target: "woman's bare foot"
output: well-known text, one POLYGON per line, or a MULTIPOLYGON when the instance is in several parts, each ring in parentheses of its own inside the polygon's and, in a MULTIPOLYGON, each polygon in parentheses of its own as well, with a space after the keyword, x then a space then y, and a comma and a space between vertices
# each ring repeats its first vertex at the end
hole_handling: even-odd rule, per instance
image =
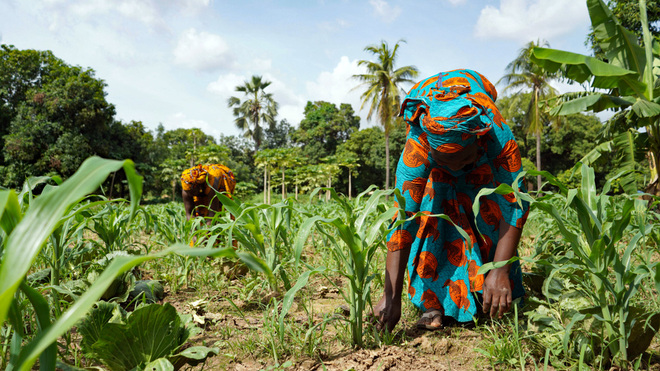
POLYGON ((421 317, 418 321, 416 325, 418 329, 435 330, 439 329, 443 327, 442 321, 443 313, 441 310, 435 309, 428 309, 421 317))

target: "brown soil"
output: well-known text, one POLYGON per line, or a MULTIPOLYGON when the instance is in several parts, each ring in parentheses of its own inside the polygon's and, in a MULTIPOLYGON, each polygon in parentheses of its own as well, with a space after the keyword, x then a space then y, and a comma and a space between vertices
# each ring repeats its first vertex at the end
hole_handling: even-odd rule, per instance
MULTIPOLYGON (((214 293, 202 299, 195 290, 182 290, 177 293, 168 293, 164 301, 173 305, 179 313, 194 313, 198 321, 197 325, 204 329, 203 333, 189 341, 193 345, 218 346, 221 354, 208 359, 205 364, 196 366, 195 370, 351 370, 473 370, 492 369, 488 358, 476 350, 484 337, 477 331, 460 327, 448 327, 434 332, 415 329, 415 318, 403 318, 397 328, 394 344, 378 348, 360 349, 351 348, 348 342, 333 341, 327 353, 320 354, 314 359, 308 356, 279 360, 279 364, 283 365, 290 360, 290 367, 279 367, 269 354, 243 354, 227 343, 246 341, 263 329, 263 307, 259 308, 260 303, 234 302, 243 312, 239 316, 231 304, 221 299, 224 293, 214 293), (216 335, 232 331, 230 339, 216 335)), ((336 290, 314 282, 309 290, 313 292, 314 317, 321 321, 323 314, 341 313, 344 302, 336 290)), ((304 323, 307 315, 294 303, 289 314, 298 323, 304 323)), ((337 331, 329 324, 322 338, 332 339, 337 331)), ((259 296, 264 301, 269 300, 269 294, 259 296)))

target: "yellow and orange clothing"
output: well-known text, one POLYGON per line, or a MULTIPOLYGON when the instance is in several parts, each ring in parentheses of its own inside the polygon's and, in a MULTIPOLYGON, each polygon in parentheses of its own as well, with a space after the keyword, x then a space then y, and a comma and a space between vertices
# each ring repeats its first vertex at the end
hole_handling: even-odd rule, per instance
MULTIPOLYGON (((200 165, 184 170, 181 176, 181 183, 183 191, 190 193, 192 195, 195 206, 207 206, 216 192, 225 192, 227 196, 231 198, 235 188, 236 183, 233 172, 226 166, 219 164, 210 164, 208 165, 200 165)), ((205 208, 196 208, 196 214, 200 216, 206 216, 209 210, 205 208)))

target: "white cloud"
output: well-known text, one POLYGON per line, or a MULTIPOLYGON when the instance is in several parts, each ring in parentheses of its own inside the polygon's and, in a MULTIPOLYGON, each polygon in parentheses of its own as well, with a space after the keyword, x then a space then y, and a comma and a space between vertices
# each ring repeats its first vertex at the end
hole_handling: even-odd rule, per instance
POLYGON ((228 99, 231 95, 235 93, 236 86, 243 85, 247 78, 247 77, 231 73, 229 74, 219 76, 217 80, 210 83, 207 87, 208 91, 217 95, 223 98, 228 99))
POLYGON ((362 122, 361 127, 367 126, 366 119, 368 107, 361 111, 360 110, 361 101, 360 96, 362 92, 361 88, 354 89, 359 85, 358 81, 352 78, 353 75, 365 73, 364 67, 359 67, 356 60, 350 61, 348 57, 342 56, 340 60, 333 70, 329 72, 325 71, 320 73, 315 81, 306 83, 307 96, 314 97, 312 100, 317 101, 326 101, 334 104, 338 106, 342 103, 350 103, 357 115, 360 115, 362 122))
MULTIPOLYGON (((356 74, 364 73, 363 69, 357 65, 357 60, 352 61, 346 56, 342 56, 338 63, 332 71, 324 71, 320 73, 315 81, 306 83, 307 96, 314 96, 314 100, 321 100, 330 102, 335 104, 346 103, 352 103, 359 100, 360 92, 351 90, 358 85, 358 81, 351 77, 356 74)), ((354 105, 355 110, 360 107, 354 105)))
POLYGON ((584 1, 568 0, 501 0, 499 9, 489 5, 482 9, 474 31, 476 37, 486 39, 508 39, 520 41, 527 41, 539 39, 549 40, 554 37, 570 33, 575 28, 589 23, 588 12, 584 1))
POLYGON ((445 0, 447 1, 453 5, 455 5, 454 6, 463 4, 467 2, 467 0, 445 0))
POLYGON ((304 106, 305 106, 307 99, 303 96, 295 93, 287 84, 270 73, 265 73, 262 79, 272 82, 267 89, 267 92, 272 94, 274 100, 279 103, 278 114, 278 121, 282 119, 286 119, 290 125, 295 126, 303 119, 304 106))
POLYGON ((264 73, 263 72, 271 70, 272 66, 272 60, 270 59, 263 59, 255 58, 253 61, 248 64, 248 69, 249 69, 257 71, 264 73))
POLYGON ((42 15, 50 17, 50 29, 56 29, 66 24, 78 24, 82 20, 92 19, 96 22, 97 20, 107 16, 118 15, 126 19, 136 20, 152 29, 168 29, 168 23, 165 18, 169 15, 173 15, 178 18, 182 15, 194 16, 210 6, 210 0, 173 0, 167 1, 149 0, 34 0, 33 6, 44 9, 42 15))
POLYGON ((230 68, 233 64, 233 58, 230 52, 227 43, 218 35, 205 32, 199 32, 193 28, 185 31, 179 39, 177 45, 173 51, 176 64, 183 65, 198 70, 213 70, 221 68, 230 68))
POLYGON ((351 25, 346 20, 342 19, 337 19, 334 21, 325 21, 318 24, 318 28, 323 31, 330 32, 335 32, 341 30, 346 29, 351 25))
POLYGON ((214 137, 215 138, 219 137, 222 132, 219 128, 211 124, 204 120, 188 118, 185 113, 178 112, 170 116, 163 122, 163 126, 167 132, 167 130, 174 130, 179 128, 183 128, 187 129, 196 128, 201 129, 205 133, 214 137))
POLYGON ((285 105, 303 106, 305 99, 302 95, 296 94, 287 84, 270 73, 266 73, 263 75, 263 79, 272 83, 266 88, 267 92, 272 94, 274 99, 282 106, 285 105))
POLYGON ((369 2, 374 9, 377 16, 381 18, 384 22, 389 23, 393 22, 401 13, 401 9, 397 6, 392 7, 389 3, 384 0, 370 0, 369 2))

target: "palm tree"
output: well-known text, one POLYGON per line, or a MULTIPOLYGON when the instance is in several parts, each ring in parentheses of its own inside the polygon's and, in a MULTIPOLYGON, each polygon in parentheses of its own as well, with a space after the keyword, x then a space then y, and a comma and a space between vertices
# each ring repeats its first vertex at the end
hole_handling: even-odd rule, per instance
POLYGON ((405 96, 405 92, 400 85, 404 83, 413 83, 419 72, 415 66, 406 66, 395 69, 398 48, 400 43, 405 41, 400 39, 391 50, 387 42, 383 41, 378 45, 368 45, 364 50, 376 56, 377 61, 360 60, 357 65, 366 67, 367 73, 352 76, 362 83, 355 88, 364 87, 365 91, 361 96, 362 101, 361 110, 366 104, 370 104, 367 119, 370 120, 376 114, 384 130, 385 136, 386 174, 385 188, 389 189, 390 168, 389 143, 389 135, 394 123, 393 117, 398 113, 398 108, 401 102, 401 93, 405 96))
MULTIPOLYGON (((513 89, 531 89, 532 94, 532 98, 529 103, 524 120, 527 134, 533 134, 536 138, 536 164, 537 170, 541 171, 541 140, 543 129, 550 121, 550 116, 542 112, 539 107, 540 102, 555 96, 558 92, 548 83, 557 77, 557 73, 549 73, 530 61, 530 58, 533 48, 541 46, 541 41, 531 41, 525 47, 521 48, 517 57, 506 66, 506 73, 498 82, 509 84, 504 88, 504 92, 513 89)), ((541 176, 537 175, 537 189, 539 189, 541 184, 541 176)), ((549 47, 548 41, 543 41, 543 47, 549 47)), ((554 117, 554 122, 559 123, 558 118, 554 117)))
POLYGON ((233 96, 228 99, 228 107, 232 108, 236 126, 243 131, 246 138, 252 138, 255 143, 255 151, 258 151, 263 137, 263 132, 262 123, 267 124, 272 130, 275 126, 278 107, 278 103, 274 101, 271 93, 265 93, 265 89, 272 83, 270 81, 262 80, 262 76, 253 75, 251 81, 245 81, 244 85, 237 86, 235 91, 244 93, 245 101, 233 96))

